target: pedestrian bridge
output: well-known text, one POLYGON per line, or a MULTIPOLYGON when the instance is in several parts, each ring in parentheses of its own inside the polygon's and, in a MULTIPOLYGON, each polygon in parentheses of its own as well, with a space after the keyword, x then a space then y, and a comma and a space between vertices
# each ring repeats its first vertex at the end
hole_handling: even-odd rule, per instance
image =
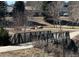
POLYGON ((52 32, 47 30, 45 31, 30 31, 23 33, 25 32, 20 32, 12 34, 12 38, 11 36, 10 40, 13 44, 18 43, 16 44, 21 43, 25 43, 29 41, 31 41, 35 39, 37 40, 41 39, 45 39, 45 40, 49 39, 53 38, 51 39, 57 40, 55 39, 60 40, 63 38, 66 39, 66 38, 70 39, 68 38, 72 39, 76 36, 79 35, 79 31, 78 30, 76 31, 63 31, 62 33, 63 37, 61 39, 61 34, 60 36, 61 32, 52 32))
POLYGON ((16 33, 13 35, 12 35, 10 39, 9 39, 12 44, 19 44, 23 43, 36 41, 39 40, 43 40, 47 42, 48 44, 49 40, 51 42, 56 42, 69 41, 70 38, 68 30, 67 32, 59 32, 45 31, 34 31, 32 32, 20 32, 16 33))

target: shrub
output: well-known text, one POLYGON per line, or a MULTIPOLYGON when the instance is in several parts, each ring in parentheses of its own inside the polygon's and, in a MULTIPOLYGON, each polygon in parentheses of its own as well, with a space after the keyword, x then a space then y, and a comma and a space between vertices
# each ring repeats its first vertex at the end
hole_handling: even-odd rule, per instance
POLYGON ((0 45, 9 45, 10 43, 9 39, 9 35, 7 31, 1 27, 0 30, 0 45))

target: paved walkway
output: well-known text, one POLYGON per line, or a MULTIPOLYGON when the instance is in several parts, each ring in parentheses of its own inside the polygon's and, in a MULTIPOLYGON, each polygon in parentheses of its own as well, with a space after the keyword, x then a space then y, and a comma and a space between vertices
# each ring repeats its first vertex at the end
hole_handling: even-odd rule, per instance
POLYGON ((79 31, 73 31, 75 32, 70 32, 70 37, 72 40, 75 36, 79 35, 79 31))
POLYGON ((33 45, 29 43, 30 44, 22 44, 19 46, 1 46, 0 48, 0 52, 4 52, 17 50, 30 48, 33 48, 33 45))

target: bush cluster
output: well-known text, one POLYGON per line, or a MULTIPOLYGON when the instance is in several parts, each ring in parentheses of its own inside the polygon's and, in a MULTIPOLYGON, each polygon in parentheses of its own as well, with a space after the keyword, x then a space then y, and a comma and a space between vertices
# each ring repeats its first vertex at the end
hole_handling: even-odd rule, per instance
POLYGON ((10 43, 9 38, 10 38, 8 32, 4 29, 1 27, 0 28, 0 45, 3 46, 11 44, 10 43))

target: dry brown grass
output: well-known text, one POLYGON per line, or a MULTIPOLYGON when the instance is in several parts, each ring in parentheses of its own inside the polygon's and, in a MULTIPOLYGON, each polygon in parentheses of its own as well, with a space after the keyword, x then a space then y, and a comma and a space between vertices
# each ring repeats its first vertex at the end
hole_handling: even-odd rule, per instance
POLYGON ((58 44, 49 43, 47 44, 49 45, 45 45, 48 43, 46 43, 42 41, 39 42, 38 40, 35 44, 35 47, 39 48, 45 51, 48 55, 48 56, 59 57, 65 57, 63 56, 68 57, 73 57, 71 56, 78 57, 79 55, 78 51, 77 53, 75 53, 71 50, 63 49, 63 45, 60 44, 56 45, 58 44))
POLYGON ((44 50, 47 54, 48 52, 48 56, 60 57, 63 56, 63 51, 62 46, 59 46, 58 44, 58 48, 56 44, 51 43, 47 43, 49 44, 47 45, 46 41, 39 40, 41 41, 36 41, 38 42, 34 43, 34 47, 37 48, 44 50))
POLYGON ((28 48, 30 49, 26 49, 20 50, 12 51, 0 53, 0 56, 3 57, 43 57, 47 56, 47 53, 46 53, 40 49, 36 48, 28 48))

